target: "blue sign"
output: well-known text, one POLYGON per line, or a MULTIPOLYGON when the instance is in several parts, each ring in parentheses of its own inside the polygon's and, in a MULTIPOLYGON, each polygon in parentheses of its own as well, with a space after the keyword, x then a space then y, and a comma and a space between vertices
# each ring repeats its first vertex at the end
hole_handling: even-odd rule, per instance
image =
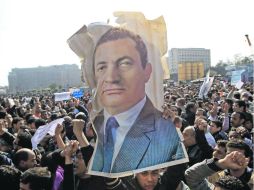
POLYGON ((72 94, 72 96, 76 98, 80 98, 83 97, 84 93, 83 89, 78 89, 80 90, 75 90, 72 94))
POLYGON ((231 81, 231 85, 235 85, 237 82, 241 81, 241 79, 242 73, 246 70, 239 70, 235 71, 232 71, 231 81))

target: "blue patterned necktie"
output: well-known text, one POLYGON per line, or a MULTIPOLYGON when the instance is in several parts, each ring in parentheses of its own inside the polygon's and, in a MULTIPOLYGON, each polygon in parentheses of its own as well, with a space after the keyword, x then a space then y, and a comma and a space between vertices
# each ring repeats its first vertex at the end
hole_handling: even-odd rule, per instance
POLYGON ((115 131, 119 125, 115 118, 113 117, 109 117, 107 121, 105 131, 105 138, 106 138, 104 142, 104 166, 102 171, 105 172, 109 173, 111 169, 111 166, 114 149, 115 131))

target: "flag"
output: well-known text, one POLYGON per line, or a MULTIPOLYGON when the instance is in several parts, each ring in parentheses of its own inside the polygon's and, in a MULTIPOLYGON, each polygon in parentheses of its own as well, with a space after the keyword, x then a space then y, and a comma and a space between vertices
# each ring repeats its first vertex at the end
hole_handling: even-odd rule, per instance
POLYGON ((206 96, 208 93, 213 83, 214 77, 209 77, 210 73, 210 70, 209 70, 206 75, 206 77, 200 89, 199 93, 198 97, 199 95, 199 99, 200 98, 206 97, 206 96))

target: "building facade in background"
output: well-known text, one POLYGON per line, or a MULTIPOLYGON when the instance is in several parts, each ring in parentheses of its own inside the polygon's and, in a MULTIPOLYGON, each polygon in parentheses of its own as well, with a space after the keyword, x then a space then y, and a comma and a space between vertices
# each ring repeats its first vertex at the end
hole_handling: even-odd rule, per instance
POLYGON ((9 88, 9 93, 25 92, 30 91, 36 89, 40 89, 49 88, 51 84, 52 85, 66 89, 70 87, 77 87, 82 85, 81 78, 81 71, 78 66, 79 65, 73 64, 67 64, 63 65, 57 65, 45 67, 27 68, 15 68, 10 72, 8 76, 9 88))
POLYGON ((194 80, 198 78, 204 77, 205 73, 207 72, 211 65, 210 51, 209 49, 199 48, 172 48, 169 52, 169 61, 170 79, 176 81, 187 80, 194 80))

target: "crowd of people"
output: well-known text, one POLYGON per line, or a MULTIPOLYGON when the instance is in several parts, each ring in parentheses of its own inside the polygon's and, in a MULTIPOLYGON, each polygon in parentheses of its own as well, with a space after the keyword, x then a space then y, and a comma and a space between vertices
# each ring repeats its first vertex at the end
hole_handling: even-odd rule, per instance
POLYGON ((200 98, 198 96, 200 85, 192 84, 171 85, 165 88, 162 118, 171 119, 175 126, 181 130, 184 143, 190 162, 160 169, 146 171, 122 178, 109 178, 91 175, 87 173, 88 164, 93 153, 96 140, 96 134, 93 127, 93 121, 89 116, 92 108, 91 103, 91 96, 88 92, 81 98, 72 98, 66 101, 54 102, 54 95, 36 95, 31 97, 21 96, 8 96, 0 98, 0 177, 1 189, 16 190, 66 190, 107 189, 140 189, 144 190, 157 189, 198 189, 202 190, 211 189, 229 189, 242 190, 253 189, 253 87, 252 83, 247 83, 239 90, 228 84, 216 83, 211 88, 206 97, 200 98), (31 139, 39 128, 46 125, 59 118, 63 118, 63 123, 56 126, 54 135, 46 134, 34 149, 31 139))

